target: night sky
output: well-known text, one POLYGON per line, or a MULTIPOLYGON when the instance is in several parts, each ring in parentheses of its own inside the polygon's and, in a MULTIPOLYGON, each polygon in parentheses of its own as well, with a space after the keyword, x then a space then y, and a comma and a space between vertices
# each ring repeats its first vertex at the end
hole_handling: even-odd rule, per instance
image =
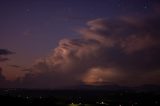
POLYGON ((42 87, 51 88, 59 88, 84 84, 93 85, 99 85, 111 83, 121 85, 130 86, 134 86, 148 84, 159 84, 160 82, 160 29, 160 0, 22 0, 1 0, 0 3, 0 87, 5 87, 44 88, 42 87))

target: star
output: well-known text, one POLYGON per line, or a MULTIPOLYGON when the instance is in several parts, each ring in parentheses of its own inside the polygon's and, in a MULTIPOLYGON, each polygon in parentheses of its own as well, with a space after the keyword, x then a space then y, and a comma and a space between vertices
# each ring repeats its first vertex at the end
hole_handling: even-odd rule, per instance
POLYGON ((30 9, 26 9, 26 12, 30 12, 30 9))
POLYGON ((118 7, 121 7, 121 0, 119 0, 117 4, 118 7))
POLYGON ((147 9, 149 7, 146 5, 145 4, 144 9, 147 9))
POLYGON ((151 4, 149 0, 147 0, 144 4, 144 8, 143 6, 144 9, 148 9, 151 4))
POLYGON ((27 16, 30 15, 30 11, 31 11, 28 7, 25 11, 25 15, 27 16))
POLYGON ((121 7, 121 4, 120 3, 116 6, 121 7))

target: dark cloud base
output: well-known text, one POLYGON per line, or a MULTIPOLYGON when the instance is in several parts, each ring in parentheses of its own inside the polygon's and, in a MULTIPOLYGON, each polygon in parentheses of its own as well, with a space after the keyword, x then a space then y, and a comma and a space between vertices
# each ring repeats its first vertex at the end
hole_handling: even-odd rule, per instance
POLYGON ((4 56, 13 54, 15 53, 6 49, 0 49, 0 62, 3 62, 9 60, 8 58, 4 57, 4 56))

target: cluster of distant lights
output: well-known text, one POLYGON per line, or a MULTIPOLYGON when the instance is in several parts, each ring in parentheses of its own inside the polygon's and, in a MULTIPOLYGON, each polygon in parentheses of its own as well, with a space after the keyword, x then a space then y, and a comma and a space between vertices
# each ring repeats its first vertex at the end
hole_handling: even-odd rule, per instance
MULTIPOLYGON (((85 105, 85 102, 84 104, 80 102, 80 103, 73 102, 68 105, 70 106, 76 106, 81 105, 85 105)), ((27 99, 32 99, 32 97, 30 96, 23 96, 19 94, 20 95, 17 95, 18 98, 22 98, 21 97, 26 99, 29 100, 27 99)), ((98 101, 100 102, 96 102, 96 104, 101 105, 106 105, 106 106, 110 104, 103 101, 98 101)), ((13 91, 17 89, 7 89, 3 91, 7 94, 8 94, 8 92, 12 90, 13 91)), ((135 106, 138 105, 138 102, 134 102, 136 103, 131 104, 131 106, 135 106)), ((39 96, 39 99, 45 99, 45 97, 41 96, 39 96)), ((159 104, 159 102, 157 101, 153 102, 156 104, 159 104)), ((123 106, 123 104, 119 104, 118 106, 123 106)), ((81 98, 80 96, 79 98, 81 98)), ((121 95, 122 95, 122 94, 121 93, 121 95)))
MULTIPOLYGON (((105 106, 111 105, 109 103, 102 101, 98 102, 96 102, 96 104, 101 105, 107 105, 105 106)), ((82 105, 82 103, 76 103, 72 102, 69 106, 75 106, 82 105)), ((130 105, 128 106, 135 106, 139 104, 138 102, 135 102, 130 105)), ((124 106, 126 104, 120 104, 117 106, 124 106)), ((159 104, 159 102, 157 101, 155 101, 155 104, 159 104)), ((84 105, 84 104, 83 103, 83 105, 84 105)))
MULTIPOLYGON (((83 105, 83 103, 79 102, 81 103, 75 103, 73 102, 68 105, 70 106, 74 106, 83 105)), ((101 102, 96 102, 96 104, 103 105, 107 105, 105 106, 109 105, 109 104, 103 101, 99 101, 101 102)), ((33 98, 29 96, 26 96, 23 98, 28 99, 26 100, 33 98)), ((138 102, 136 102, 131 105, 131 106, 135 106, 138 105, 138 102)), ((39 99, 44 99, 46 97, 39 96, 39 99)), ((24 96, 21 95, 16 96, 19 97, 19 98, 24 96)), ((155 101, 155 104, 158 104, 158 101, 155 101)), ((119 104, 118 106, 123 106, 123 104, 119 104)), ((5 92, 8 92, 10 90, 5 90, 5 92)))
MULTIPOLYGON (((96 104, 101 105, 107 105, 105 106, 109 105, 109 104, 102 101, 100 102, 96 102, 96 104)), ((75 106, 82 105, 82 103, 77 103, 79 104, 75 103, 72 102, 69 106, 75 106)), ((135 106, 139 104, 137 103, 136 101, 135 103, 130 106, 135 106)), ((118 106, 123 106, 123 104, 119 104, 118 106)))
MULTIPOLYGON (((96 104, 100 105, 104 105, 108 106, 109 104, 102 101, 100 102, 96 102, 96 104)), ((69 106, 75 106, 82 105, 82 103, 77 103, 79 104, 75 103, 72 102, 69 106)), ((134 102, 136 103, 131 104, 131 106, 135 106, 138 105, 138 102, 134 102)), ((117 106, 124 106, 124 104, 120 104, 117 106)), ((155 104, 158 104, 158 101, 155 101, 155 104)), ((130 105, 129 104, 129 106, 130 106, 130 105)))

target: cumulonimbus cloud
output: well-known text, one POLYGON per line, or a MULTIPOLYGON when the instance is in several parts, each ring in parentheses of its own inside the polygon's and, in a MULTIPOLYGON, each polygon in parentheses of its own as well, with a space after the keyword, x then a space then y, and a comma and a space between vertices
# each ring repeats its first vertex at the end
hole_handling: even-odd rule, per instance
POLYGON ((36 61, 32 68, 24 70, 28 72, 25 77, 21 78, 19 81, 19 86, 24 87, 52 87, 52 88, 68 86, 77 85, 81 83, 90 84, 94 85, 95 84, 106 82, 111 82, 122 85, 129 85, 152 84, 159 84, 160 80, 158 76, 160 75, 160 55, 159 57, 160 51, 160 18, 159 16, 142 19, 139 19, 127 17, 123 17, 116 19, 98 19, 92 20, 87 23, 87 27, 79 31, 82 36, 80 39, 62 39, 59 43, 58 47, 55 48, 50 55, 36 61))

